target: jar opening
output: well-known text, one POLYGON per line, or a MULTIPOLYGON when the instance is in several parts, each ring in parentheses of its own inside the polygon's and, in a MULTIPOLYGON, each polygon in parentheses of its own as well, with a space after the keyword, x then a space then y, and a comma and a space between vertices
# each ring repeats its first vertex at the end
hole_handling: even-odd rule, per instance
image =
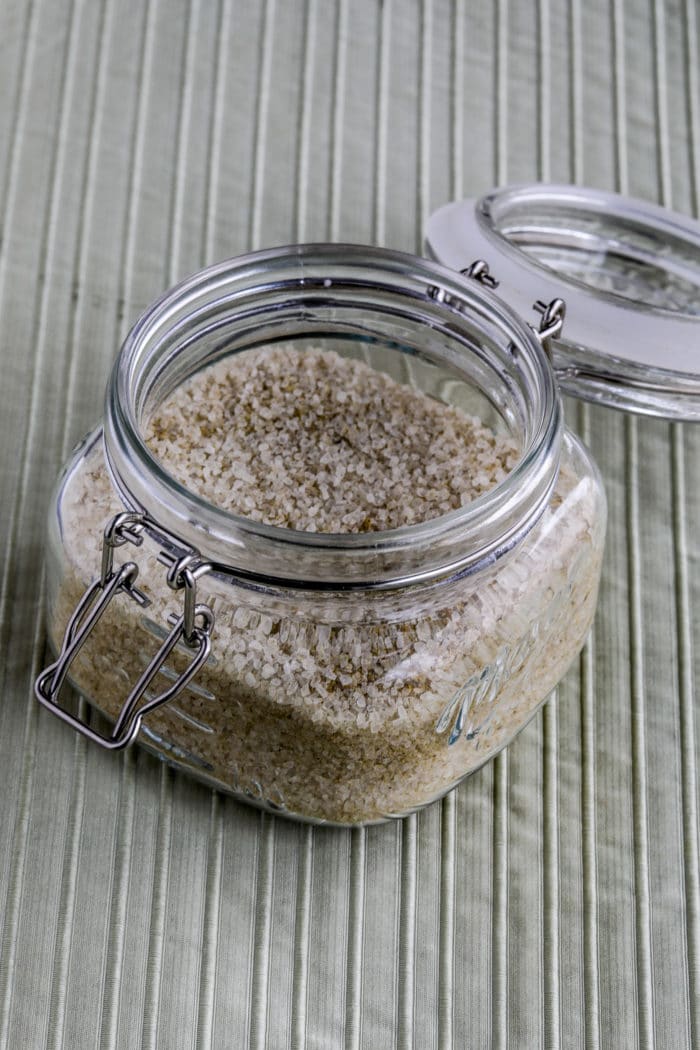
POLYGON ((262 580, 334 588, 349 586, 388 586, 471 569, 514 545, 532 526, 545 507, 556 476, 561 424, 559 404, 551 369, 530 329, 498 300, 474 282, 421 259, 377 249, 338 245, 308 245, 270 250, 220 264, 193 276, 159 300, 133 327, 117 360, 107 392, 105 436, 107 459, 117 486, 127 506, 143 511, 223 569, 262 580), (382 532, 346 533, 303 532, 265 524, 220 509, 181 485, 155 457, 144 440, 149 421, 162 401, 191 376, 225 357, 280 343, 318 348, 366 361, 372 368, 457 407, 512 435, 522 451, 520 461, 504 481, 472 502, 439 518, 382 532))

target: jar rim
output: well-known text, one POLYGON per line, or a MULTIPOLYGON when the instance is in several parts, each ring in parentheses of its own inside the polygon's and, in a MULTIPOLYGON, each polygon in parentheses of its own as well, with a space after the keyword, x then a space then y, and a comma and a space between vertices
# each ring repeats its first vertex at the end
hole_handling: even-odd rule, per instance
POLYGON ((473 570, 515 546, 543 514, 556 478, 563 422, 556 380, 538 338, 524 320, 478 282, 432 261, 387 249, 350 244, 324 243, 283 246, 239 256, 200 270, 165 293, 142 314, 126 337, 108 381, 105 411, 105 446, 107 463, 119 493, 129 509, 142 511, 214 564, 215 570, 264 583, 337 590, 353 587, 391 587, 473 570), (435 519, 382 532, 352 533, 311 533, 265 524, 225 511, 188 489, 170 475, 146 444, 141 419, 149 393, 192 342, 175 346, 172 335, 208 311, 230 318, 264 315, 292 299, 302 311, 312 302, 330 302, 342 292, 345 296, 380 295, 419 329, 447 331, 457 344, 477 329, 499 346, 504 365, 523 385, 519 405, 526 416, 526 439, 519 462, 503 481, 467 505, 435 519))

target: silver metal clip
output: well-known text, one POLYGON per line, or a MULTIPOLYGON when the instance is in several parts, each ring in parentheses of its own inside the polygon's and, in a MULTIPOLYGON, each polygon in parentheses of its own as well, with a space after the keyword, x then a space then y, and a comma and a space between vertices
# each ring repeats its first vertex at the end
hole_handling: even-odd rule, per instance
POLYGON ((536 301, 533 306, 534 310, 542 316, 538 327, 531 326, 547 356, 551 358, 551 340, 561 334, 563 327, 566 311, 566 302, 558 297, 547 303, 541 300, 536 301))
POLYGON ((69 620, 57 660, 38 675, 35 685, 35 694, 40 703, 62 720, 99 745, 109 750, 119 750, 129 745, 136 739, 144 716, 177 696, 189 683, 209 657, 214 616, 210 606, 196 603, 196 579, 212 568, 209 564, 201 561, 194 550, 189 549, 179 558, 167 555, 169 569, 167 580, 172 589, 185 591, 183 615, 171 617, 171 630, 129 694, 109 737, 97 732, 79 718, 58 705, 58 697, 70 667, 113 598, 122 591, 144 608, 151 602, 134 584, 139 572, 137 564, 129 560, 115 570, 113 562, 114 550, 128 542, 140 546, 149 520, 145 515, 124 513, 112 519, 105 529, 100 575, 87 589, 69 620), (188 666, 167 689, 139 704, 170 654, 181 640, 195 653, 188 666))
MULTIPOLYGON (((490 272, 489 264, 482 259, 478 259, 459 271, 461 275, 475 280, 484 286, 492 290, 498 287, 499 282, 490 272)), ((459 302, 455 297, 447 294, 444 288, 434 284, 428 290, 429 296, 437 302, 453 305, 459 302)))
POLYGON ((499 282, 491 273, 488 263, 482 259, 477 259, 468 266, 460 271, 461 274, 476 280, 488 288, 493 289, 498 288, 499 282))

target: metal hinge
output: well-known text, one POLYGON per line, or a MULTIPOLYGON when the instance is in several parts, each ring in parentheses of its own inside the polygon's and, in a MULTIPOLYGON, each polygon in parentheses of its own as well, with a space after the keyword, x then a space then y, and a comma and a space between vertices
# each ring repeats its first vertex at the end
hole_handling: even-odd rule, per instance
POLYGON ((565 301, 560 298, 556 298, 547 303, 539 299, 534 303, 533 308, 540 316, 540 322, 537 328, 530 326, 550 359, 551 357, 551 341, 562 333, 566 310, 565 301))
POLYGON ((498 288, 499 282, 491 273, 487 262, 481 259, 477 259, 468 266, 460 271, 461 274, 476 280, 488 288, 493 289, 498 288))
MULTIPOLYGON (((547 303, 542 300, 538 300, 533 304, 533 308, 540 316, 539 326, 529 325, 549 358, 551 358, 551 341, 562 333, 566 310, 565 301, 560 298, 556 298, 547 303)), ((488 263, 481 259, 477 259, 459 272, 463 275, 471 278, 491 289, 498 288, 499 282, 491 273, 488 263)))

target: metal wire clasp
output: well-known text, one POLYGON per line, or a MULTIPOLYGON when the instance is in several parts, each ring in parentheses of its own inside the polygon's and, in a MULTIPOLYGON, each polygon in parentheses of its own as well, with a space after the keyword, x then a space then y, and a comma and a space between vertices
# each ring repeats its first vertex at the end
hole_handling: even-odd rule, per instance
MULTIPOLYGON (((151 602, 135 585, 139 570, 135 562, 127 561, 118 568, 114 568, 114 550, 126 544, 142 545, 144 529, 151 523, 146 515, 124 512, 114 517, 104 530, 100 576, 88 587, 69 620, 57 660, 40 673, 35 684, 35 694, 40 703, 65 722, 93 741, 110 750, 119 750, 131 744, 137 737, 143 717, 151 711, 172 700, 185 688, 209 657, 214 616, 210 606, 196 602, 196 580, 212 567, 201 560, 196 550, 188 548, 179 556, 162 551, 158 560, 168 565, 167 582, 173 590, 184 590, 184 609, 182 615, 170 617, 171 630, 129 694, 109 737, 97 732, 79 717, 59 706, 58 697, 70 667, 113 598, 121 591, 143 608, 151 602), (154 696, 147 697, 146 692, 173 650, 182 640, 193 653, 191 661, 168 688, 154 696)), ((157 526, 155 531, 182 550, 182 543, 157 526)))
POLYGON ((548 357, 551 357, 551 341, 561 334, 566 313, 566 303, 561 298, 556 298, 547 303, 538 299, 534 304, 533 309, 540 314, 541 319, 538 327, 531 326, 535 334, 548 357))
POLYGON ((491 289, 495 289, 499 286, 499 282, 491 272, 488 263, 482 259, 476 259, 467 267, 463 268, 460 272, 463 276, 469 277, 477 281, 483 285, 491 289))

